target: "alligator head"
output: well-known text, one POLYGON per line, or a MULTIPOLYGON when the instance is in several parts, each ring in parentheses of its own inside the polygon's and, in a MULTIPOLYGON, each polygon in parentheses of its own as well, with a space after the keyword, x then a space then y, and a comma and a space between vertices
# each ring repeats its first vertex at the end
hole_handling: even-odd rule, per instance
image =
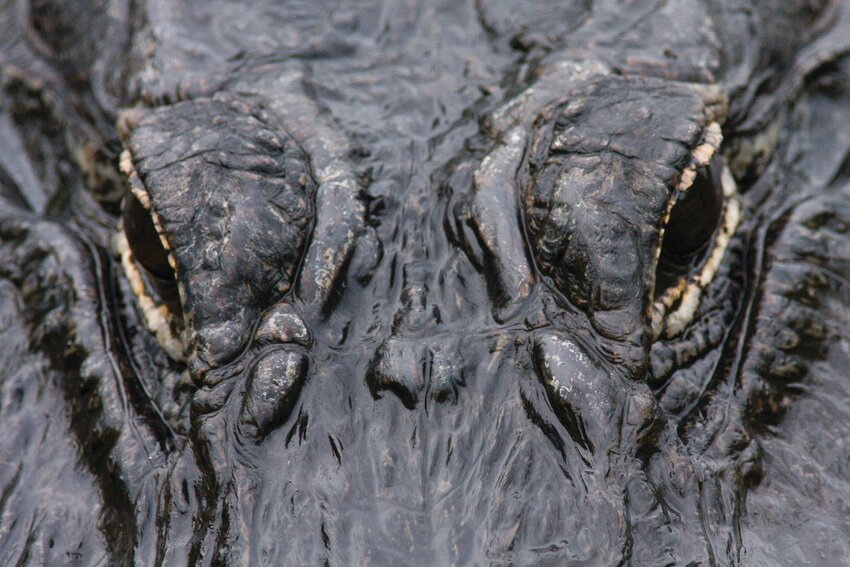
MULTIPOLYGON (((42 446, 18 432, 41 427, 44 451, 26 453, 7 482, 13 508, 48 518, 25 531, 0 518, 12 541, 77 542, 95 560, 184 564, 705 564, 768 561, 780 553, 746 506, 769 511, 772 464, 784 453, 770 444, 809 383, 839 392, 845 312, 832 313, 846 295, 848 195, 846 115, 848 8, 801 2, 741 10, 732 2, 637 2, 626 11, 608 3, 534 1, 523 7, 484 0, 412 16, 390 2, 381 13, 314 6, 169 5, 165 2, 112 3, 109 16, 85 22, 61 3, 30 4, 1 64, 9 110, 0 135, 13 151, 1 160, 0 315, 8 320, 9 346, 0 359, 23 372, 0 377, 18 400, 0 413, 9 446, 42 446), (40 479, 32 470, 52 470, 74 457, 86 467, 57 474, 96 506, 76 508, 68 496, 21 498, 40 479), (58 537, 57 517, 96 527, 58 537), (19 426, 28 404, 41 412, 47 425, 19 426)), ((841 531, 840 511, 823 504, 818 510, 841 531)))

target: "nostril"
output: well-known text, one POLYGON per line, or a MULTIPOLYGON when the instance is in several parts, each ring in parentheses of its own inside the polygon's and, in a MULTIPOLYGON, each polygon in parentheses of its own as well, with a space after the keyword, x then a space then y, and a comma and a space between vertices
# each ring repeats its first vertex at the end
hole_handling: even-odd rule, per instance
POLYGON ((308 365, 306 356, 300 352, 277 349, 267 353, 260 358, 250 371, 239 421, 243 430, 258 443, 281 424, 286 421, 291 414, 306 378, 308 365))

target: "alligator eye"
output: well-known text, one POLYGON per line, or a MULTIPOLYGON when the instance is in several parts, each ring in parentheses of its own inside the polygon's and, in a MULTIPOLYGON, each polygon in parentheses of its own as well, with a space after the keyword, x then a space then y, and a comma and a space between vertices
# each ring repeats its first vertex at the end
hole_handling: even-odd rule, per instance
POLYGON ((144 271, 145 278, 152 292, 158 295, 157 300, 168 306, 171 312, 178 318, 182 316, 174 271, 169 262, 168 253, 163 244, 150 212, 130 190, 125 197, 122 211, 123 227, 129 248, 136 262, 144 271))
POLYGON ((123 212, 123 225, 129 245, 137 262, 153 277, 164 280, 173 280, 174 274, 172 269, 168 262, 167 252, 162 244, 150 213, 133 193, 128 191, 124 201, 123 212))
POLYGON ((661 293, 681 277, 690 273, 702 263, 710 250, 710 243, 719 225, 722 216, 724 199, 721 178, 723 166, 721 158, 715 156, 707 166, 699 168, 692 184, 687 190, 678 195, 665 227, 662 245, 656 272, 656 295, 661 293))

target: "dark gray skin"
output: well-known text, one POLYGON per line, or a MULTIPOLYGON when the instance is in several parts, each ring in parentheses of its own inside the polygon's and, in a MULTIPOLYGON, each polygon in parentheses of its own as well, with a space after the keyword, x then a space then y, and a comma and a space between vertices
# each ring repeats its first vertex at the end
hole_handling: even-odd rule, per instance
POLYGON ((2 92, 0 182, 0 564, 537 565, 795 565, 850 556, 847 349, 850 203, 850 2, 508 2, 366 2, 361 5, 93 0, 76 4, 43 0, 0 4, 2 92), (726 165, 740 192, 741 220, 683 331, 653 330, 653 303, 679 278, 694 277, 717 235, 720 170, 726 165), (180 352, 168 352, 147 329, 144 308, 122 264, 119 223, 150 291, 170 307, 180 352), (719 125, 723 141, 690 190, 681 188, 719 125))

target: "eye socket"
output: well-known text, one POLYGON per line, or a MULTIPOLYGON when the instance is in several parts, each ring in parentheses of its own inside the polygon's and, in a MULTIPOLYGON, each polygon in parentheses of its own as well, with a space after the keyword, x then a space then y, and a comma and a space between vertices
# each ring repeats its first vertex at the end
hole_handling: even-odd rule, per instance
POLYGON ((698 169, 692 185, 685 191, 678 195, 665 228, 661 250, 656 271, 656 283, 655 290, 656 298, 681 277, 690 273, 704 261, 710 250, 710 244, 721 220, 724 202, 721 175, 723 167, 722 158, 715 156, 708 165, 698 169))
POLYGON ((167 306, 172 314, 180 318, 182 314, 174 271, 168 259, 168 252, 163 245, 150 212, 131 191, 128 191, 124 199, 122 214, 123 226, 129 248, 136 262, 142 269, 149 291, 157 295, 156 299, 167 306))

